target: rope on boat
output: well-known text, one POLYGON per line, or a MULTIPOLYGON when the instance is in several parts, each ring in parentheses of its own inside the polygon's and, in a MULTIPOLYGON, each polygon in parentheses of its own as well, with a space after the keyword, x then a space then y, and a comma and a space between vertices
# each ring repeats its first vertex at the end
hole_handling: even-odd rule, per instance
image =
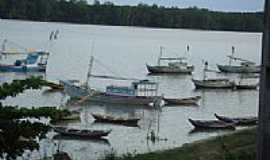
POLYGON ((99 65, 110 72, 112 72, 110 73, 117 76, 102 75, 100 75, 90 74, 91 77, 96 78, 108 79, 121 80, 140 80, 142 79, 132 78, 128 78, 120 76, 121 75, 113 71, 108 67, 105 65, 100 61, 95 58, 94 61, 98 63, 99 65))

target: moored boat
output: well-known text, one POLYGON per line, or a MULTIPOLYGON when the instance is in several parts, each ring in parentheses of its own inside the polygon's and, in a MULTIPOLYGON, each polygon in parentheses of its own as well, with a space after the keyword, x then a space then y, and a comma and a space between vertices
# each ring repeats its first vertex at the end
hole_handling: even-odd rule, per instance
POLYGON ((192 79, 192 81, 194 84, 196 89, 233 89, 235 85, 236 84, 228 79, 212 79, 198 80, 192 79))
POLYGON ((241 74, 239 82, 235 84, 235 88, 233 89, 240 90, 256 90, 259 86, 259 80, 257 78, 259 77, 250 76, 246 76, 243 74, 241 74), (247 81, 253 79, 254 81, 254 78, 258 80, 256 82, 252 81, 253 82, 249 81, 247 81))
POLYGON ((140 118, 127 118, 119 117, 108 115, 104 115, 92 113, 92 116, 95 118, 95 122, 108 123, 120 124, 130 126, 138 126, 138 120, 139 122, 140 118))
POLYGON ((68 141, 70 140, 75 141, 73 140, 80 141, 88 141, 94 143, 107 145, 111 145, 110 144, 108 140, 109 139, 103 138, 94 139, 92 138, 85 138, 79 137, 69 136, 58 134, 57 134, 52 137, 54 141, 55 140, 63 140, 68 141))
POLYGON ((89 69, 87 74, 87 78, 85 83, 78 83, 78 81, 70 80, 65 80, 60 83, 64 85, 64 92, 68 94, 72 99, 76 99, 81 103, 85 102, 92 103, 105 104, 103 103, 112 104, 135 105, 145 105, 149 106, 151 104, 157 104, 161 98, 163 102, 163 97, 158 95, 158 83, 148 80, 141 80, 133 78, 128 78, 116 76, 100 75, 95 75, 91 73, 92 65, 93 67, 94 57, 91 58, 89 65, 89 69), (98 91, 91 88, 88 84, 90 77, 95 78, 109 79, 118 80, 132 81, 131 86, 122 86, 112 85, 106 86, 106 91, 98 91))
POLYGON ((201 80, 197 80, 192 78, 192 81, 195 86, 196 89, 233 89, 235 85, 235 82, 228 80, 230 79, 224 78, 208 79, 206 73, 207 72, 209 72, 208 66, 208 62, 205 62, 203 72, 203 79, 201 80))
POLYGON ((53 127, 53 130, 61 135, 66 136, 76 137, 81 138, 88 138, 97 139, 108 136, 111 132, 113 130, 106 130, 108 131, 100 130, 90 130, 82 129, 84 130, 70 128, 62 127, 53 127))
POLYGON ((198 102, 201 98, 201 96, 194 96, 196 97, 181 98, 176 99, 174 98, 164 98, 166 105, 198 105, 198 102))
POLYGON ((227 123, 234 123, 236 125, 256 125, 258 122, 258 118, 256 117, 236 117, 238 118, 234 117, 235 118, 229 117, 221 116, 217 114, 214 114, 217 119, 221 121, 223 121, 227 123))
POLYGON ((217 64, 218 69, 222 72, 227 73, 260 73, 260 71, 261 67, 257 65, 254 64, 256 63, 252 63, 244 62, 246 63, 241 63, 241 64, 236 66, 235 64, 235 66, 229 65, 221 65, 217 64))
POLYGON ((232 46, 232 54, 228 56, 229 60, 229 64, 227 65, 223 65, 217 64, 218 69, 222 72, 227 73, 260 73, 261 69, 261 66, 257 65, 253 62, 242 58, 236 57, 234 56, 235 50, 234 46, 232 46), (233 61, 237 61, 241 63, 239 64, 233 65, 232 63, 233 61))
POLYGON ((191 124, 197 129, 233 129, 234 131, 235 127, 234 123, 229 123, 217 120, 198 120, 188 119, 191 124))
POLYGON ((49 56, 49 52, 40 51, 37 51, 29 53, 25 59, 17 60, 13 63, 15 64, 0 64, 0 72, 46 72, 47 62, 49 56))
POLYGON ((162 54, 164 48, 162 47, 160 47, 160 56, 159 56, 157 65, 150 65, 146 64, 147 69, 149 73, 162 73, 173 74, 171 73, 180 74, 192 74, 192 73, 194 70, 194 66, 192 65, 188 65, 187 60, 186 62, 187 58, 185 57, 162 57, 163 52, 162 54), (164 65, 160 65, 162 64, 160 63, 164 61, 168 61, 168 64, 164 65))

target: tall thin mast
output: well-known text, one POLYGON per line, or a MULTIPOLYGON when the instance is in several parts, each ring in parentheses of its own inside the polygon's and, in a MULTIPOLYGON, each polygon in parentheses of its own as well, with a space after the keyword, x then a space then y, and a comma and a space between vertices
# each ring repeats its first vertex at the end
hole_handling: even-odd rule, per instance
POLYGON ((89 66, 86 79, 86 83, 85 83, 87 88, 89 88, 89 83, 88 85, 92 72, 93 65, 94 59, 94 58, 92 55, 89 63, 89 66))
POLYGON ((89 61, 89 66, 86 79, 86 84, 85 82, 87 89, 89 87, 89 83, 88 85, 92 72, 92 71, 94 60, 93 54, 94 48, 94 40, 92 43, 91 54, 90 63, 89 61))
POLYGON ((160 54, 158 60, 158 66, 160 66, 161 58, 162 58, 163 48, 164 47, 160 46, 160 54))
POLYGON ((206 66, 204 66, 203 75, 203 80, 206 80, 207 76, 206 73, 208 69, 208 62, 206 61, 204 65, 206 66))
POLYGON ((232 51, 231 58, 229 60, 229 64, 231 67, 232 59, 234 56, 235 51, 235 47, 233 45, 232 47, 232 51))
POLYGON ((186 47, 185 57, 188 57, 188 54, 190 50, 190 46, 188 44, 186 47))

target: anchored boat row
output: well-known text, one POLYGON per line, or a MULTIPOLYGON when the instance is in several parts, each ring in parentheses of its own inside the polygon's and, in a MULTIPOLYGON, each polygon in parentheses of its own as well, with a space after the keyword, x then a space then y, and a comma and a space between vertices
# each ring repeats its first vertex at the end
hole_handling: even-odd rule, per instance
POLYGON ((194 129, 235 129, 236 126, 240 126, 255 125, 258 123, 258 118, 256 117, 236 117, 234 118, 222 116, 215 114, 214 113, 215 117, 219 120, 198 120, 188 119, 191 124, 196 128, 194 129))

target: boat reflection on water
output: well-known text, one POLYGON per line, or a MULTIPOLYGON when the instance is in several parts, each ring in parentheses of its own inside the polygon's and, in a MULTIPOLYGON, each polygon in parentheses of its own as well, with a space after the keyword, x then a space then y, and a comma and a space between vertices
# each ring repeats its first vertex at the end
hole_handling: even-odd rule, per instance
POLYGON ((34 72, 36 73, 26 72, 1 72, 1 77, 0 82, 2 81, 2 77, 3 79, 4 77, 3 82, 13 81, 11 80, 17 79, 15 80, 20 79, 18 80, 23 79, 24 79, 28 78, 32 76, 45 78, 46 76, 46 74, 44 73, 34 72))

